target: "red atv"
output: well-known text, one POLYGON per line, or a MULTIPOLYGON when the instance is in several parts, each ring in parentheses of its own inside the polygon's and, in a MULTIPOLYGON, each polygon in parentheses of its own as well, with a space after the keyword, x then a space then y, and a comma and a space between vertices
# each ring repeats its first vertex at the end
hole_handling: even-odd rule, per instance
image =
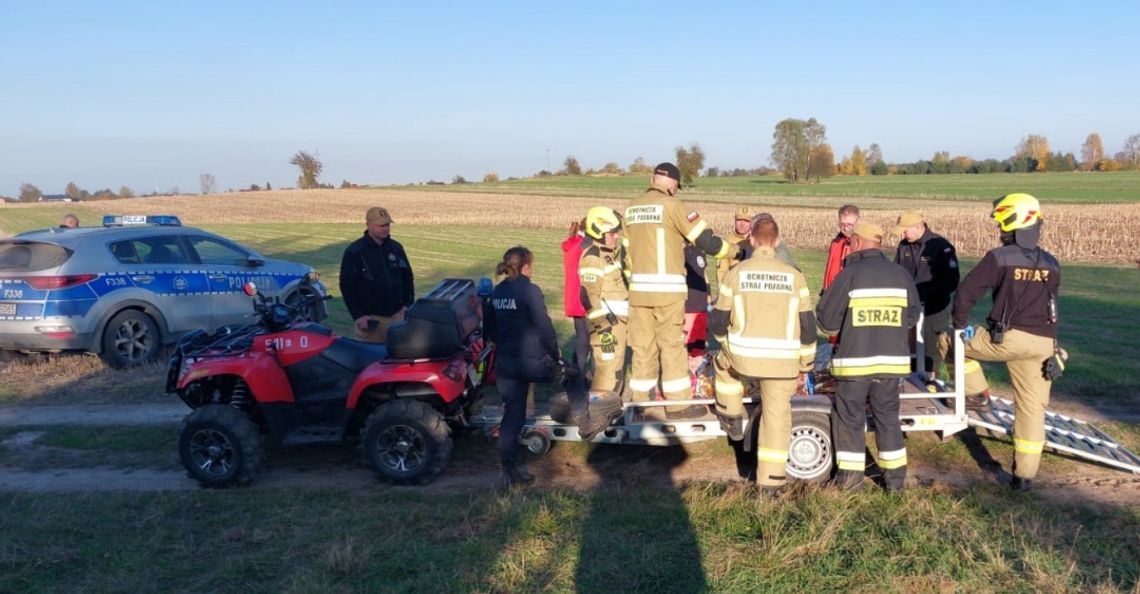
MULTIPOLYGON (((366 461, 382 479, 395 483, 428 482, 447 465, 452 449, 452 431, 467 427, 482 405, 481 387, 491 366, 494 345, 483 337, 483 313, 489 293, 490 280, 481 280, 478 292, 472 280, 446 279, 409 307, 405 321, 391 325, 386 346, 338 337, 330 329, 301 319, 309 301, 290 305, 258 295, 254 302, 257 323, 223 328, 212 334, 199 330, 180 339, 170 361, 166 390, 175 393, 194 410, 180 424, 179 455, 190 476, 209 488, 251 483, 262 467, 262 435, 282 446, 322 443, 361 443, 366 461)), ((256 288, 246 287, 247 295, 256 296, 256 288)))

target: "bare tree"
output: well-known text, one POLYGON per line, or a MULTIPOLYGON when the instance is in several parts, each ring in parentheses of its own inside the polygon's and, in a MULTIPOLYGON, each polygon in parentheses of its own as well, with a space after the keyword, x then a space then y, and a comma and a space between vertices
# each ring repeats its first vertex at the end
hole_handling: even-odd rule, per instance
POLYGON ((118 192, 118 198, 134 198, 135 194, 133 190, 126 186, 121 186, 118 192))
POLYGON ((866 165, 868 169, 870 169, 883 160, 881 149, 877 143, 872 143, 866 152, 866 165))
POLYGON ((81 199, 83 192, 83 190, 77 186, 74 182, 69 182, 65 189, 65 195, 72 200, 77 201, 81 199))
POLYGON ((24 183, 20 185, 19 202, 36 202, 40 200, 43 194, 39 188, 29 183, 24 183))
POLYGON ((1133 134, 1127 138, 1124 144, 1123 149, 1118 160, 1132 169, 1136 169, 1140 168, 1140 134, 1133 134))
POLYGON ((319 176, 323 169, 323 163, 319 160, 318 155, 315 151, 311 154, 305 151, 299 151, 290 159, 290 164, 297 166, 300 170, 300 175, 298 179, 298 187, 302 189, 313 189, 319 186, 319 176))
POLYGON ((816 149, 826 143, 826 127, 813 118, 806 121, 792 118, 788 118, 778 123, 773 134, 772 154, 771 159, 772 163, 783 172, 788 181, 794 183, 806 180, 809 161, 816 149))
POLYGON ((675 147, 676 165, 681 173, 683 182, 688 185, 692 184, 693 179, 699 177, 700 170, 704 167, 705 155, 699 143, 694 142, 687 149, 682 146, 675 147))
POLYGON ((564 162, 564 168, 562 172, 567 175, 581 175, 582 171, 581 167, 577 159, 573 156, 567 156, 564 162))
POLYGON ((200 190, 203 195, 215 193, 217 186, 216 178, 211 173, 202 173, 199 177, 200 190))
POLYGON ((1082 146, 1081 152, 1082 158, 1081 169, 1085 171, 1091 171, 1096 169, 1097 165, 1104 157, 1104 150, 1102 141, 1100 135, 1096 132, 1089 134, 1082 146))

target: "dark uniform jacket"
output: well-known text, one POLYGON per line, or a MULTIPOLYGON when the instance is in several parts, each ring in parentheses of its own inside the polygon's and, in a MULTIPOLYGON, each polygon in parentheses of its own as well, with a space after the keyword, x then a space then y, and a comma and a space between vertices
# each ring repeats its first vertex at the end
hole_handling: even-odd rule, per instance
POLYGON ((998 322, 1004 322, 1008 327, 1044 337, 1056 338, 1056 324, 1050 321, 1049 298, 1057 296, 1060 284, 1060 266, 1058 260, 1042 248, 1025 249, 1016 245, 1007 245, 989 251, 982 260, 962 281, 955 298, 952 316, 954 327, 960 329, 967 325, 970 310, 987 289, 993 288, 993 307, 986 319, 991 329, 998 322))
POLYGON ((688 289, 685 307, 685 313, 706 313, 709 303, 708 299, 709 285, 706 272, 707 262, 705 254, 691 244, 685 247, 686 282, 688 289))
POLYGON ((929 315, 941 312, 950 305, 952 294, 958 286, 960 275, 955 249, 949 241, 927 228, 922 237, 913 242, 901 240, 896 251, 895 262, 910 273, 916 285, 919 297, 924 306, 924 314, 929 315))
POLYGON ((410 306, 414 300, 414 282, 412 269, 402 245, 390 237, 379 244, 365 232, 364 236, 350 244, 344 252, 341 264, 339 286, 346 306, 353 320, 365 315, 391 316, 405 306, 410 306))
POLYGON ((817 308, 818 325, 826 332, 839 332, 839 347, 832 360, 832 374, 839 379, 887 378, 906 376, 910 371, 909 331, 918 323, 919 303, 916 288, 908 273, 901 267, 891 262, 880 250, 872 249, 852 253, 846 258, 843 268, 822 296, 817 308))
POLYGON ((506 378, 540 382, 553 372, 552 364, 560 358, 556 335, 545 305, 542 291, 524 275, 512 280, 503 280, 493 290, 491 302, 495 312, 496 374, 506 378))

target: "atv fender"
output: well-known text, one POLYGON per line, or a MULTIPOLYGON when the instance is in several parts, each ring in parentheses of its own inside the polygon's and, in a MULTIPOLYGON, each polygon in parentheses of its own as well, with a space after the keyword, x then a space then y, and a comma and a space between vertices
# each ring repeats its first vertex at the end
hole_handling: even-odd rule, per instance
POLYGON ((241 377, 249 387, 256 401, 260 403, 269 403, 273 402, 288 403, 294 402, 294 397, 287 377, 273 356, 262 352, 254 352, 238 357, 205 358, 190 365, 191 370, 180 378, 177 389, 181 390, 192 383, 210 377, 230 375, 241 377))
POLYGON ((464 380, 456 381, 443 374, 444 370, 455 360, 462 362, 462 358, 448 360, 408 361, 384 361, 372 363, 362 371, 352 386, 346 406, 350 410, 354 410, 361 395, 370 387, 389 384, 425 384, 433 389, 443 402, 450 403, 461 396, 465 388, 464 380))

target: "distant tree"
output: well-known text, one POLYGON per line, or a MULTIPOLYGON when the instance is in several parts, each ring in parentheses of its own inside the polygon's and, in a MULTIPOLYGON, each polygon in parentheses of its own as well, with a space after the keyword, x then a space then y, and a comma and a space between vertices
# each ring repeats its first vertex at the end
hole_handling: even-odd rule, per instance
POLYGON ((40 200, 43 195, 40 189, 33 185, 28 183, 24 183, 20 185, 19 202, 36 202, 40 200))
MULTIPOLYGON (((866 161, 868 169, 870 170, 874 168, 876 164, 883 162, 883 159, 881 149, 877 143, 872 143, 866 152, 866 161)), ((885 167, 884 172, 885 174, 885 167)))
POLYGON ((342 181, 339 187, 341 189, 348 189, 352 187, 352 184, 346 180, 342 180, 342 181))
POLYGON ((97 191, 91 196, 91 200, 112 200, 117 198, 118 196, 113 192, 109 189, 102 189, 97 191))
POLYGON ((1121 169, 1121 164, 1117 161, 1113 159, 1103 159, 1095 165, 1097 171, 1107 172, 1116 171, 1121 169))
POLYGON ((867 153, 861 149, 859 145, 855 145, 850 156, 851 164, 851 174, 858 176, 867 176, 867 153))
POLYGON ((536 175, 536 177, 549 177, 553 176, 553 173, 547 170, 540 170, 536 175))
MULTIPOLYGON (((789 182, 794 183, 806 181, 809 162, 816 150, 826 143, 826 127, 813 118, 806 121, 792 118, 788 118, 776 124, 773 139, 771 161, 782 172, 789 182)), ((830 162, 834 162, 833 154, 830 162)))
POLYGON ((601 173, 609 175, 620 175, 624 172, 621 167, 618 163, 614 162, 607 162, 601 170, 601 173))
POLYGON ((573 156, 567 156, 564 162, 563 172, 567 175, 581 175, 582 171, 581 167, 577 159, 573 156))
POLYGON ((1085 171, 1091 171, 1096 169, 1098 164, 1104 159, 1104 150, 1102 141, 1100 135, 1094 132, 1088 135, 1082 146, 1081 153, 1081 169, 1085 171))
POLYGON ((484 175, 483 179, 483 183, 495 183, 499 182, 499 178, 498 174, 494 172, 491 172, 484 175))
POLYGON ((212 174, 206 173, 202 173, 199 177, 199 181, 201 194, 206 195, 214 193, 217 187, 217 183, 215 178, 212 174))
POLYGON ((687 148, 680 146, 675 147, 675 160, 682 177, 682 184, 691 185, 694 179, 699 177, 699 172, 704 167, 705 155, 699 143, 694 142, 687 148))
POLYGON ((1046 160, 1046 165, 1044 170, 1056 172, 1069 172, 1077 170, 1079 165, 1075 156, 1071 153, 1065 153, 1055 152, 1057 153, 1050 152, 1046 160))
POLYGON ((1030 171, 1042 171, 1046 169, 1049 153, 1049 144, 1047 139, 1044 135, 1030 134, 1023 138, 1015 150, 1014 159, 1021 157, 1027 156, 1033 160, 1034 168, 1030 171))
POLYGON ((300 169, 300 173, 297 184, 300 189, 313 189, 318 187, 320 183, 318 179, 323 169, 323 164, 319 159, 316 153, 311 154, 305 151, 298 151, 291 159, 289 163, 296 166, 300 169))
POLYGON ((180 188, 177 186, 173 186, 167 191, 167 195, 174 196, 182 195, 181 194, 180 188))
POLYGON ((954 157, 950 161, 950 173, 959 174, 969 173, 972 169, 974 162, 970 156, 959 155, 954 157))
POLYGON ((950 173, 951 168, 949 151, 937 151, 935 153, 930 161, 930 165, 927 173, 940 174, 945 174, 950 173))
POLYGON ((265 185, 265 190, 268 191, 272 190, 272 186, 271 186, 270 182, 267 181, 265 185))
POLYGON ((835 169, 834 156, 832 149, 829 144, 824 143, 818 146, 813 150, 808 162, 806 169, 806 178, 815 177, 816 181, 819 181, 821 177, 831 177, 835 169))
POLYGON ((468 183, 466 179, 461 175, 457 175, 453 177, 452 184, 460 184, 458 185, 466 184, 468 183))
POLYGON ((881 159, 873 164, 870 168, 869 171, 871 175, 879 176, 882 175, 887 175, 889 171, 889 167, 887 163, 881 159))
POLYGON ((251 184, 250 188, 249 186, 249 191, 260 191, 261 187, 257 184, 251 184))
POLYGON ((69 182, 65 189, 65 195, 74 201, 77 201, 81 199, 82 189, 73 182, 69 182))
POLYGON ((121 186, 117 194, 119 198, 135 198, 135 192, 130 188, 126 186, 121 186))
POLYGON ((635 175, 648 174, 652 172, 651 166, 647 165, 643 157, 637 157, 634 161, 628 168, 628 172, 635 175))
POLYGON ((1133 134, 1126 139, 1123 146, 1123 149, 1116 158, 1121 164, 1131 169, 1140 169, 1140 134, 1133 134))
POLYGON ((713 166, 709 166, 706 170, 705 176, 710 178, 714 177, 718 177, 720 175, 720 171, 719 167, 713 166))

